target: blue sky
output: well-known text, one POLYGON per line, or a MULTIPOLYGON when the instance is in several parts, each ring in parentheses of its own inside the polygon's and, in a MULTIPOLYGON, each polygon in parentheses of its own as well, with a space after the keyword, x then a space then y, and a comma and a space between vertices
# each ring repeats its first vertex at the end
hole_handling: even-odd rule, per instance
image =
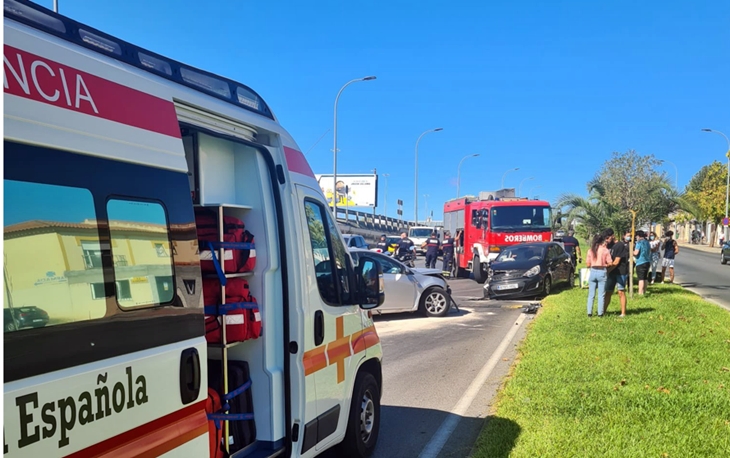
MULTIPOLYGON (((730 133, 730 27, 730 2, 722 0, 628 2, 542 1, 405 2, 401 1, 342 2, 216 1, 59 0, 61 13, 159 53, 245 83, 263 97, 305 153, 329 129, 327 135, 307 154, 314 173, 332 173, 333 100, 342 85, 353 78, 376 74, 378 80, 350 85, 340 98, 338 120, 338 173, 388 173, 388 214, 394 216, 397 198, 404 200, 405 217, 413 217, 415 141, 423 131, 440 126, 445 130, 425 136, 419 146, 419 217, 426 215, 425 202, 440 220, 444 201, 456 196, 457 163, 465 154, 481 154, 464 162, 461 175, 461 194, 498 189, 504 172, 517 166, 521 169, 506 176, 505 187, 517 187, 524 178, 535 177, 521 188, 552 201, 563 192, 585 193, 585 184, 613 151, 635 150, 675 163, 681 188, 702 165, 724 159, 725 143, 721 136, 699 132, 704 126, 730 133)), ((382 211, 385 182, 380 180, 380 207, 382 211)), ((667 164, 666 170, 673 181, 676 169, 667 164)), ((53 0, 37 2, 50 8, 53 0)))

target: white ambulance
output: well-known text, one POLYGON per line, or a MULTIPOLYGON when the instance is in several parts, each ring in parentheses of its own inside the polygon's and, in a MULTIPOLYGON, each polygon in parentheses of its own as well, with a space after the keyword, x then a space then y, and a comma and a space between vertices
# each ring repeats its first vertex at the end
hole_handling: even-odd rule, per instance
POLYGON ((383 303, 382 268, 369 258, 354 266, 306 158, 257 93, 240 83, 176 62, 26 1, 4 0, 4 457, 102 457, 315 456, 337 445, 345 456, 370 456, 377 442, 380 417, 382 349, 369 310, 383 303), (199 214, 213 219, 217 241, 203 241, 199 214), (207 284, 216 287, 220 298, 209 304, 207 284), (228 300, 235 283, 242 293, 228 300), (247 263, 236 264, 245 251, 247 263), (234 238, 246 232, 246 242, 234 238))

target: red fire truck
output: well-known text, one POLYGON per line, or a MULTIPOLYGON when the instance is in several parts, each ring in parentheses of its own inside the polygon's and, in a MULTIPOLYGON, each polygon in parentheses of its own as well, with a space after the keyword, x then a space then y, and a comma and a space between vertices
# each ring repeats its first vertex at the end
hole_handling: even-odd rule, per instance
POLYGON ((444 208, 444 229, 449 231, 456 237, 455 262, 457 276, 465 276, 468 271, 472 271, 477 282, 482 283, 486 281, 488 263, 498 256, 503 247, 520 243, 529 242, 552 241, 552 216, 550 204, 545 201, 514 197, 495 197, 491 194, 482 192, 479 197, 462 197, 446 202, 444 208))

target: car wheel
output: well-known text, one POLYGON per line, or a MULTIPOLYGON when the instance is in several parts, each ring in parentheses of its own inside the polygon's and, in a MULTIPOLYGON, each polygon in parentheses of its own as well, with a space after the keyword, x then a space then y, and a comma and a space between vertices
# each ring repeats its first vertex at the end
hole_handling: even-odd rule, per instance
POLYGON ((367 372, 362 372, 357 375, 348 420, 346 435, 344 440, 338 447, 342 456, 364 458, 372 455, 376 446, 379 432, 380 414, 380 390, 373 375, 367 372))
POLYGON ((420 302, 421 309, 428 317, 442 317, 449 313, 451 299, 446 291, 439 287, 433 287, 424 292, 421 297, 420 302))
POLYGON ((721 264, 725 265, 729 262, 728 261, 722 253, 721 255, 721 264))
POLYGON ((574 287, 575 275, 575 270, 573 269, 571 269, 569 273, 568 280, 568 288, 572 288, 574 287))
POLYGON ((543 292, 544 296, 548 296, 551 292, 552 283, 551 276, 547 275, 544 280, 543 292))
POLYGON ((481 263, 478 254, 474 257, 472 270, 474 275, 475 280, 480 284, 483 284, 486 280, 487 274, 481 263))
POLYGON ((7 323, 9 324, 5 325, 5 331, 7 332, 11 332, 16 330, 16 326, 12 323, 7 323))

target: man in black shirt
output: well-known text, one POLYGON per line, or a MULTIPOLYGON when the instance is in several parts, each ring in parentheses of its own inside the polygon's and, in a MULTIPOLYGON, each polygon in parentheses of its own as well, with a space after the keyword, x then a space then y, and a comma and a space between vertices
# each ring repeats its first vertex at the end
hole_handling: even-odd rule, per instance
POLYGON ((582 257, 578 240, 573 237, 575 231, 569 230, 567 235, 562 238, 563 245, 565 250, 571 257, 574 267, 580 262, 582 257))
POLYGON ((611 242, 614 242, 610 249, 613 262, 611 265, 606 284, 606 292, 604 309, 604 313, 611 300, 612 294, 615 287, 617 287, 621 309, 621 317, 625 317, 627 301, 626 292, 626 286, 628 281, 629 267, 629 244, 631 240, 631 233, 627 232, 624 237, 624 240, 616 242, 615 237, 611 236, 611 242))
POLYGON ((442 246, 443 252, 443 265, 442 269, 443 273, 447 275, 451 275, 452 268, 452 264, 454 252, 454 239, 451 235, 449 231, 445 231, 444 238, 442 246))
POLYGON ((407 233, 403 232, 401 235, 401 240, 398 245, 396 253, 399 256, 408 256, 411 254, 411 250, 414 245, 413 241, 407 237, 407 233))
POLYGON ((387 254, 388 253, 388 249, 387 236, 384 234, 382 234, 380 240, 377 244, 377 248, 380 249, 383 254, 387 254))
POLYGON ((431 235, 421 246, 422 248, 426 247, 426 252, 425 256, 426 268, 435 268, 438 255, 438 251, 440 247, 440 242, 437 237, 437 233, 434 231, 431 235))

